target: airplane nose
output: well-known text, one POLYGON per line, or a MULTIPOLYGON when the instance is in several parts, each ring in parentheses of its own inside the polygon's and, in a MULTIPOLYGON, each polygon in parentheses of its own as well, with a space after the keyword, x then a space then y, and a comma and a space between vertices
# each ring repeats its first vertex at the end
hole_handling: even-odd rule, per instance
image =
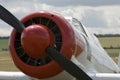
POLYGON ((28 55, 34 57, 35 58, 40 57, 44 57, 46 55, 45 50, 49 45, 50 43, 50 38, 49 33, 46 27, 42 25, 30 25, 29 27, 25 28, 23 32, 22 31, 21 39, 21 43, 23 48, 28 55))

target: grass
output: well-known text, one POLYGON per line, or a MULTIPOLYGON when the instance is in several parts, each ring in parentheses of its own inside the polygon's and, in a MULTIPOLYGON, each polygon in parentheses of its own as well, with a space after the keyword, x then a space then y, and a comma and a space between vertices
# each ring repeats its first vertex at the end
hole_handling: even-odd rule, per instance
POLYGON ((0 39, 0 71, 19 71, 14 64, 10 54, 9 55, 9 51, 4 51, 1 49, 8 49, 8 44, 9 46, 8 41, 10 40, 6 39, 0 39))
POLYGON ((120 37, 100 37, 98 38, 101 44, 105 49, 106 47, 105 51, 106 50, 108 54, 112 57, 115 62, 117 62, 117 57, 119 56, 120 50, 120 37))
POLYGON ((7 39, 0 39, 0 50, 1 52, 3 48, 8 48, 8 46, 9 40, 7 39))
POLYGON ((120 47, 120 37, 100 37, 98 38, 103 47, 120 47))
POLYGON ((1 52, 0 53, 0 71, 19 71, 14 64, 12 59, 8 51, 7 52, 5 51, 1 52))

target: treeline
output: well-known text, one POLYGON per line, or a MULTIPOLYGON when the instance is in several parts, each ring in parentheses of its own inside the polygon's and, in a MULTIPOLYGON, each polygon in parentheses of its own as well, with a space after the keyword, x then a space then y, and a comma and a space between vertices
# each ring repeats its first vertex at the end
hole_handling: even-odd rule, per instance
POLYGON ((97 37, 120 37, 120 34, 93 34, 97 37))
POLYGON ((0 36, 0 39, 9 39, 9 36, 0 36))
MULTIPOLYGON (((120 34, 93 34, 97 37, 120 37, 120 34)), ((9 39, 9 36, 0 36, 0 39, 9 39)))
POLYGON ((111 47, 102 47, 105 49, 120 49, 119 45, 118 47, 114 47, 110 46, 111 47))

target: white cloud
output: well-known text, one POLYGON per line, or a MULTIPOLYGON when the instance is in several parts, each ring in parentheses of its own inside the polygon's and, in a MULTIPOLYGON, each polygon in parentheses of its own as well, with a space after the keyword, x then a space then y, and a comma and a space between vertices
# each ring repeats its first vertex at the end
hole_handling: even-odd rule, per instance
POLYGON ((88 28, 88 29, 91 33, 100 34, 120 34, 120 28, 116 27, 118 28, 88 28))
MULTIPOLYGON (((111 6, 112 5, 102 6, 104 5, 93 7, 95 6, 90 6, 86 4, 86 7, 85 5, 83 6, 79 5, 75 5, 77 1, 79 2, 80 0, 77 0, 76 2, 72 0, 70 0, 74 5, 70 5, 70 4, 66 6, 57 6, 48 4, 48 3, 51 0, 48 0, 49 1, 47 2, 46 2, 47 0, 43 1, 44 0, 39 1, 41 0, 30 0, 32 1, 24 0, 11 0, 13 1, 7 0, 0 0, 0 3, 16 16, 19 20, 20 19, 26 15, 32 12, 42 10, 48 10, 57 12, 63 15, 64 16, 70 16, 78 18, 83 24, 89 28, 89 30, 93 31, 97 33, 107 33, 105 32, 109 33, 110 31, 110 33, 115 32, 113 33, 117 32, 120 33, 120 31, 116 31, 116 29, 119 30, 120 26, 120 12, 119 8, 120 10, 120 5, 116 4, 118 5, 113 5, 111 6), (107 30, 106 32, 105 29, 107 28, 110 28, 108 29, 107 30)), ((0 28, 1 32, 0 30, 0 35, 3 35, 3 33, 1 34, 2 29, 4 33, 4 30, 8 31, 7 33, 6 31, 6 36, 9 32, 10 31, 8 30, 12 28, 9 28, 9 26, 4 23, 0 21, 0 26, 1 24, 0 28), (3 26, 5 27, 3 30, 3 26)), ((53 3, 54 4, 62 1, 57 0, 59 1, 52 1, 53 3)), ((112 0, 109 1, 112 2, 112 0)), ((67 5, 69 3, 68 1, 67 5)), ((91 5, 93 4, 92 2, 91 5)), ((85 0, 87 1, 89 0, 85 0)))
POLYGON ((0 36, 9 36, 10 35, 13 28, 11 27, 0 19, 0 36))

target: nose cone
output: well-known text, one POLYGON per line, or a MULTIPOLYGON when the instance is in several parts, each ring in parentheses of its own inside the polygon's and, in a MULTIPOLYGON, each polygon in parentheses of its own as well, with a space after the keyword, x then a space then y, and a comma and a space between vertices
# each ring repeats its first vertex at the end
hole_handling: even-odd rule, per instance
POLYGON ((44 57, 46 55, 45 50, 49 45, 50 43, 50 38, 48 30, 45 26, 41 25, 33 24, 35 25, 31 25, 24 29, 23 33, 22 31, 21 39, 21 43, 23 48, 28 55, 35 58, 40 57, 44 57))

